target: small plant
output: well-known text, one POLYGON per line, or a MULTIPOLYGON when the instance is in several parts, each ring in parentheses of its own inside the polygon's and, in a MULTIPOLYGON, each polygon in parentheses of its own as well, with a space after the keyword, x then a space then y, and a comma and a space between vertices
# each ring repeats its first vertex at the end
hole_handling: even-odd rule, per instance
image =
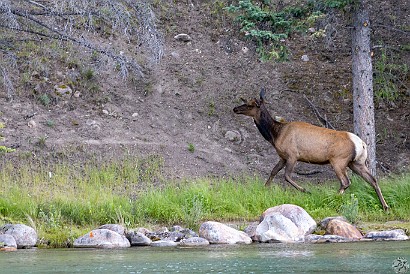
POLYGON ((39 96, 38 99, 43 106, 47 106, 49 105, 51 101, 50 97, 46 94, 43 94, 39 96))
POLYGON ((88 69, 82 73, 83 76, 85 80, 91 80, 94 76, 94 72, 93 70, 89 68, 90 69, 88 69))
POLYGON ((347 203, 342 204, 340 208, 340 212, 349 222, 354 223, 357 221, 358 217, 359 209, 358 200, 353 193, 352 195, 351 193, 350 200, 350 201, 345 202, 347 203))
POLYGON ((195 149, 194 144, 190 143, 188 145, 188 151, 192 153, 194 153, 195 149))
POLYGON ((0 155, 3 154, 10 153, 15 151, 15 149, 4 146, 0 146, 0 155))
POLYGON ((55 122, 52 120, 47 120, 46 123, 47 126, 50 127, 54 127, 55 126, 55 122))
POLYGON ((1 129, 5 128, 5 124, 2 122, 0 122, 0 129, 1 129))
POLYGON ((210 116, 214 115, 215 113, 215 102, 213 101, 211 101, 208 106, 209 107, 208 114, 210 116))
POLYGON ((45 148, 46 146, 46 144, 47 136, 41 136, 43 137, 39 137, 35 144, 39 147, 41 148, 45 148))

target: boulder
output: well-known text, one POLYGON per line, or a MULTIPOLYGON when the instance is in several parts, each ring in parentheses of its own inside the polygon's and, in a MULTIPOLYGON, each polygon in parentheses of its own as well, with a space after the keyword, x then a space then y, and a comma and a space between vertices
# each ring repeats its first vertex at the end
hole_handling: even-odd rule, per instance
POLYGON ((256 237, 256 229, 259 224, 259 222, 254 222, 250 224, 245 228, 244 232, 254 241, 258 241, 258 239, 256 237))
POLYGON ((273 242, 277 241, 282 242, 300 242, 304 240, 305 233, 303 229, 298 227, 289 219, 278 212, 272 212, 265 216, 263 220, 257 227, 255 232, 255 236, 258 241, 263 242, 273 242))
POLYGON ((74 242, 74 247, 105 248, 123 248, 130 247, 130 243, 126 237, 117 233, 117 232, 107 229, 96 229, 78 238, 74 242))
POLYGON ((279 213, 293 222, 296 226, 304 231, 304 234, 310 234, 316 229, 317 225, 314 219, 302 208, 296 205, 288 204, 281 204, 283 205, 276 206, 268 209, 263 213, 261 217, 261 221, 267 216, 275 212, 279 213))
POLYGON ((405 230, 399 229, 394 229, 396 230, 382 231, 372 231, 367 233, 367 234, 363 237, 367 239, 380 240, 408 240, 409 238, 404 231, 405 230))
POLYGON ((32 228, 26 225, 22 224, 7 224, 0 228, 0 234, 7 234, 13 236, 17 245, 17 248, 21 249, 22 248, 31 248, 35 246, 37 242, 38 237, 36 231, 32 228))
POLYGON ((147 246, 151 245, 152 241, 151 239, 146 236, 142 233, 135 231, 129 231, 126 235, 127 238, 132 246, 147 246))
POLYGON ((17 244, 15 239, 12 235, 8 234, 0 234, 0 250, 5 251, 13 251, 17 249, 17 244))
POLYGON ((116 224, 106 224, 101 226, 97 229, 108 229, 112 231, 116 232, 121 235, 125 235, 125 229, 122 225, 116 224))
POLYGON ((208 245, 210 244, 208 240, 204 238, 198 237, 192 237, 190 238, 181 240, 180 245, 180 246, 184 247, 199 246, 203 246, 208 245))
POLYGON ((170 240, 158 240, 160 241, 155 241, 151 243, 151 246, 156 247, 171 247, 178 246, 178 243, 175 242, 170 240))
POLYGON ((354 240, 358 240, 362 238, 362 235, 360 231, 354 226, 346 222, 339 219, 333 219, 328 222, 328 223, 326 227, 326 234, 331 235, 336 235, 344 237, 350 239, 354 240))
POLYGON ((199 231, 199 236, 207 240, 213 244, 248 244, 252 243, 252 240, 245 232, 239 231, 235 229, 221 223, 212 221, 209 221, 201 224, 199 231))
POLYGON ((330 221, 334 219, 338 219, 345 222, 349 222, 348 221, 344 216, 337 216, 335 217, 328 217, 320 221, 319 225, 322 229, 326 229, 327 226, 329 222, 330 221))
POLYGON ((153 241, 163 240, 166 241, 171 241, 178 242, 182 240, 182 239, 186 239, 192 237, 197 237, 198 235, 193 231, 192 230, 183 228, 179 226, 173 226, 170 231, 166 227, 161 230, 156 231, 152 232, 147 232, 145 235, 153 241))
POLYGON ((332 243, 349 242, 354 241, 351 239, 336 235, 320 235, 310 234, 305 236, 305 242, 308 243, 332 243))

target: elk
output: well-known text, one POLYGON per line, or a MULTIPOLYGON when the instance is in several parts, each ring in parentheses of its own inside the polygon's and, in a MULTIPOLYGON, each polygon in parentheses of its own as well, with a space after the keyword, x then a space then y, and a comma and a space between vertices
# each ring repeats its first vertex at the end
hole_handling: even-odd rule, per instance
POLYGON ((273 145, 280 159, 271 172, 270 176, 264 185, 269 187, 275 175, 285 166, 285 180, 298 190, 306 192, 304 188, 300 187, 296 182, 292 180, 291 174, 298 160, 299 161, 314 164, 330 164, 333 168, 341 184, 339 191, 342 195, 351 183, 347 175, 347 167, 360 176, 373 187, 385 211, 389 208, 384 198, 376 180, 371 174, 366 165, 367 153, 367 146, 358 136, 352 133, 344 131, 339 131, 320 127, 304 122, 286 122, 282 120, 272 118, 265 106, 264 93, 264 88, 260 93, 260 99, 254 98, 247 101, 243 99, 244 104, 236 107, 232 110, 237 114, 241 114, 252 117, 259 131, 266 140, 273 145))

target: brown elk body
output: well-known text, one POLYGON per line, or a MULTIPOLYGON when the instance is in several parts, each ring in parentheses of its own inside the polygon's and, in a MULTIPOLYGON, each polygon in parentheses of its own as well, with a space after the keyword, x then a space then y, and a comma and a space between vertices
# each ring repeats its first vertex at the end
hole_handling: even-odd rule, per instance
POLYGON ((367 153, 367 146, 358 136, 350 132, 333 130, 316 126, 302 122, 286 122, 274 120, 269 113, 265 106, 262 89, 259 99, 251 99, 244 104, 233 109, 236 114, 241 114, 252 117, 257 127, 264 138, 272 144, 280 158, 279 162, 275 165, 265 186, 269 186, 272 182, 273 178, 281 169, 285 167, 285 180, 297 189, 304 192, 307 191, 291 179, 291 174, 297 162, 298 161, 315 164, 330 164, 333 168, 340 182, 341 186, 338 192, 342 193, 349 187, 350 181, 347 175, 347 167, 360 176, 374 188, 384 209, 387 210, 388 206, 375 179, 371 174, 366 165, 367 153))

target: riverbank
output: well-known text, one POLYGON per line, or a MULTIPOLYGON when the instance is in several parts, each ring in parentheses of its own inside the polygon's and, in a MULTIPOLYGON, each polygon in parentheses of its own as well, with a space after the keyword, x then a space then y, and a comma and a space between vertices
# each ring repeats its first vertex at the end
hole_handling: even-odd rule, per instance
POLYGON ((301 206, 317 221, 329 216, 343 215, 365 232, 371 230, 381 230, 401 228, 408 232, 410 228, 410 174, 404 174, 389 178, 380 178, 379 183, 387 202, 392 209, 387 213, 384 212, 373 189, 359 178, 353 177, 351 186, 344 195, 337 194, 339 183, 335 181, 319 183, 302 183, 312 194, 301 193, 286 185, 282 186, 279 180, 271 188, 265 188, 263 180, 256 177, 244 176, 233 178, 204 178, 191 180, 187 179, 168 181, 161 176, 161 158, 148 157, 143 159, 128 159, 118 162, 99 164, 88 163, 81 166, 67 165, 63 163, 50 165, 34 163, 27 163, 17 166, 3 164, 0 179, 0 224, 9 223, 24 223, 35 228, 43 245, 53 247, 70 247, 76 238, 102 224, 111 223, 123 224, 126 228, 171 226, 177 224, 197 230, 201 222, 211 220, 238 224, 238 228, 245 228, 250 222, 258 220, 261 213, 267 208, 282 204, 289 203, 301 206))

